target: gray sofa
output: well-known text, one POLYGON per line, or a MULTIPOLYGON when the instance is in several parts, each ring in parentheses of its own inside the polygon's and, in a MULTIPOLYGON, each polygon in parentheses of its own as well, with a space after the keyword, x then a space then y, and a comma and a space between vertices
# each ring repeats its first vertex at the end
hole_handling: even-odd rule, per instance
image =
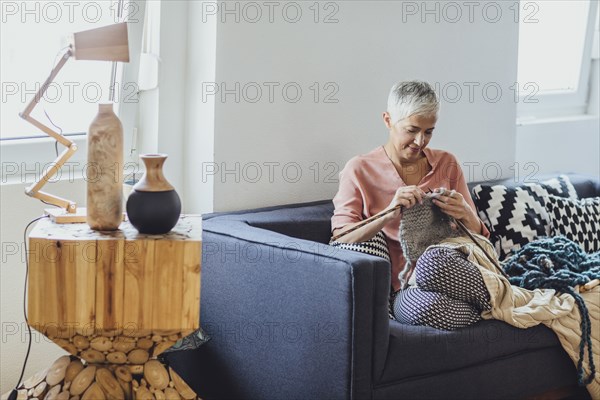
MULTIPOLYGON (((388 318, 388 298, 390 282, 390 265, 383 259, 327 246, 333 209, 331 200, 246 211, 205 215, 203 223, 202 285, 201 294, 201 326, 212 340, 197 350, 170 354, 167 360, 203 398, 290 399, 363 399, 434 398, 489 399, 526 398, 546 393, 586 398, 587 391, 576 387, 576 369, 552 331, 543 326, 520 330, 499 321, 482 321, 468 328, 450 332, 424 327, 403 325, 388 318)), ((597 179, 579 175, 570 175, 580 197, 600 196, 600 184, 597 179)), ((507 180, 500 182, 510 186, 516 183, 507 180)))

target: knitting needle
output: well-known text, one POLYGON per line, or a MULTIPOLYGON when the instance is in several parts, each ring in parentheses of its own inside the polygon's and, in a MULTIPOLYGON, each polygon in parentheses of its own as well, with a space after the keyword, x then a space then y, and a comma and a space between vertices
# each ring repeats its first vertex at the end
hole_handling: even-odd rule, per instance
MULTIPOLYGON (((386 215, 399 209, 403 209, 403 206, 399 205, 394 207, 376 214, 362 221, 356 225, 349 229, 336 235, 331 238, 331 242, 335 241, 340 238, 386 215)), ((487 252, 476 239, 461 221, 455 219, 455 221, 462 231, 467 234, 472 241, 480 248, 488 259, 498 270, 504 277, 508 278, 508 276, 495 259, 488 254, 487 252)), ((428 188, 427 189, 426 193, 432 193, 432 189, 428 188)))
POLYGON ((497 260, 490 256, 488 253, 478 241, 466 227, 461 221, 455 220, 455 221, 462 231, 467 234, 474 243, 482 250, 484 254, 488 259, 497 269, 504 277, 508 279, 509 277, 505 271, 502 268, 497 261, 497 260))
MULTIPOLYGON (((332 237, 330 241, 331 242, 335 241, 344 236, 354 231, 363 227, 372 222, 381 218, 386 215, 395 211, 399 209, 403 210, 403 205, 398 205, 390 209, 382 211, 362 221, 356 225, 332 237)), ((431 189, 427 187, 427 191, 424 193, 431 193, 431 189)))
POLYGON ((362 221, 356 225, 336 235, 331 238, 331 242, 335 241, 344 236, 350 233, 367 225, 372 222, 381 218, 382 217, 399 209, 403 209, 403 205, 398 205, 390 209, 385 210, 370 217, 362 221))

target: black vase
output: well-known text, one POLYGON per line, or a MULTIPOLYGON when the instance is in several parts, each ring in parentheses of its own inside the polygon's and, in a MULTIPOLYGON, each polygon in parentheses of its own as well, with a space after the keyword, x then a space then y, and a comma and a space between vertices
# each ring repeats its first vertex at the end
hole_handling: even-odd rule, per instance
POLYGON ((164 177, 162 167, 168 155, 162 154, 145 154, 140 156, 146 167, 146 171, 143 177, 134 187, 127 201, 126 208, 129 221, 141 234, 161 234, 168 233, 176 224, 181 214, 181 201, 176 191, 164 177))

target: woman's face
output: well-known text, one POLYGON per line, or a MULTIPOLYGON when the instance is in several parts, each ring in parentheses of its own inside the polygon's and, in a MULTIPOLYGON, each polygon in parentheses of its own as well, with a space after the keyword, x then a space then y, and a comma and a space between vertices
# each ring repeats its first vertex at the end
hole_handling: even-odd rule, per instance
POLYGON ((383 117, 385 123, 389 130, 390 134, 389 139, 400 161, 407 162, 413 162, 417 160, 421 157, 422 150, 427 146, 432 136, 437 119, 437 115, 413 115, 403 119, 393 124, 389 113, 384 112, 383 117))

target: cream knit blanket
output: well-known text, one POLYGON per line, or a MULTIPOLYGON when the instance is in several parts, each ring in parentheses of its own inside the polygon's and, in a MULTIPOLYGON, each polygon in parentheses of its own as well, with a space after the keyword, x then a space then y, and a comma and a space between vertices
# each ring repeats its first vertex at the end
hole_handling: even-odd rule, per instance
MULTIPOLYGON (((482 318, 487 319, 497 319, 519 328, 527 328, 540 324, 544 324, 554 331, 558 337, 562 346, 576 366, 579 360, 579 349, 581 337, 580 314, 573 297, 567 294, 558 294, 552 289, 543 289, 529 290, 511 285, 505 277, 498 273, 496 268, 479 248, 467 237, 449 238, 441 243, 430 247, 441 247, 457 249, 465 254, 469 260, 478 266, 490 295, 492 310, 482 312, 482 318)), ((600 285, 582 295, 590 315, 593 358, 597 371, 593 381, 587 387, 592 399, 600 399, 600 285)), ((494 249, 490 242, 482 236, 475 235, 481 244, 492 257, 497 257, 494 249)), ((585 377, 589 376, 588 354, 586 346, 584 361, 585 377)))

